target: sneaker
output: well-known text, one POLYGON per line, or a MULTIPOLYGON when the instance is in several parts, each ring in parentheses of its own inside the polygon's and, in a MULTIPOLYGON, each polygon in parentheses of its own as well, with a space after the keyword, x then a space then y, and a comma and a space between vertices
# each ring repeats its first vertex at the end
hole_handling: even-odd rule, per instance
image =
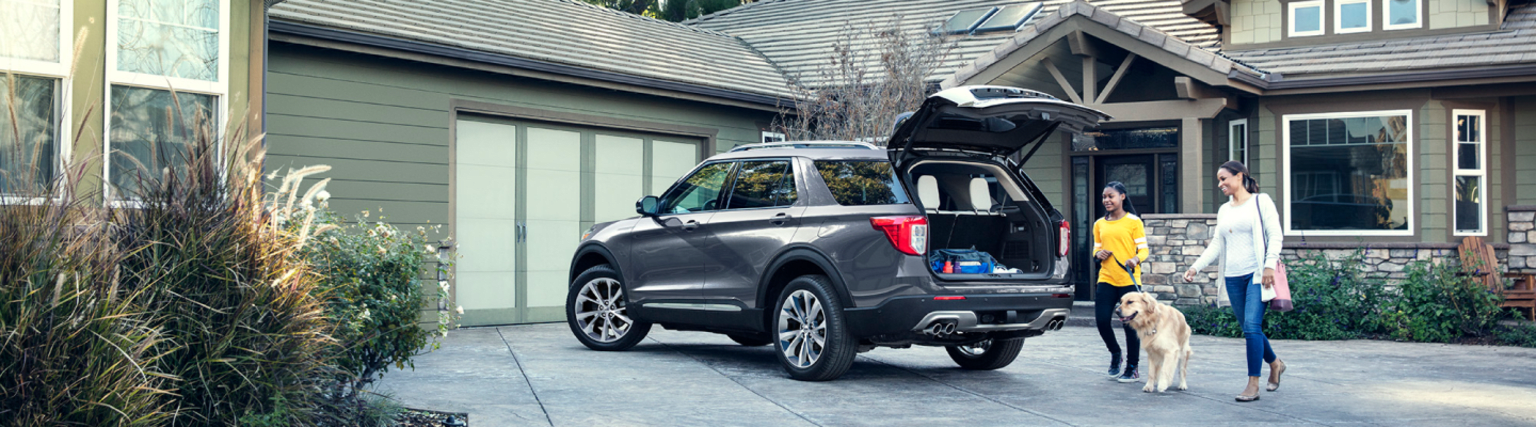
POLYGON ((1139 376, 1137 366, 1128 364, 1123 374, 1116 378, 1117 381, 1123 383, 1139 382, 1139 376))
POLYGON ((1121 366, 1122 358, 1121 354, 1117 353, 1111 353, 1111 363, 1107 375, 1112 378, 1120 375, 1121 371, 1121 366))

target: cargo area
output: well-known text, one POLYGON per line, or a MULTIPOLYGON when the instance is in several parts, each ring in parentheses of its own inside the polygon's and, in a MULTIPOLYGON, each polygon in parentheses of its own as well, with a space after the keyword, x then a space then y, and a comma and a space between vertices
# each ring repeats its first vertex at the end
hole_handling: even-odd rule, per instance
POLYGON ((1000 166, 959 160, 924 160, 910 167, 907 172, 916 197, 924 208, 928 221, 928 252, 930 262, 939 278, 957 280, 1030 278, 1050 273, 1052 257, 1050 242, 1052 235, 1047 227, 1046 214, 1027 201, 1024 190, 1000 166), (993 262, 990 266, 984 264, 989 256, 993 262))

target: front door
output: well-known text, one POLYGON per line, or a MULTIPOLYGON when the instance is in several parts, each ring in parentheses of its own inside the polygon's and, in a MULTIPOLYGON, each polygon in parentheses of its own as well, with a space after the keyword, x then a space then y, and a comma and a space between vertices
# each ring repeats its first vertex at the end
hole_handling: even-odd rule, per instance
POLYGON ((1102 191, 1108 183, 1118 181, 1126 187, 1129 205, 1139 214, 1157 213, 1156 175, 1157 166, 1155 155, 1149 154, 1136 155, 1108 156, 1099 157, 1095 180, 1096 185, 1091 188, 1090 197, 1095 214, 1094 218, 1101 218, 1107 215, 1102 203, 1102 191))
POLYGON ((714 215, 706 228, 710 240, 704 255, 704 285, 702 295, 709 303, 735 305, 750 309, 755 303, 760 280, 767 265, 780 249, 791 243, 806 207, 796 205, 798 194, 793 163, 789 158, 741 161, 731 192, 726 198, 725 208, 714 215))

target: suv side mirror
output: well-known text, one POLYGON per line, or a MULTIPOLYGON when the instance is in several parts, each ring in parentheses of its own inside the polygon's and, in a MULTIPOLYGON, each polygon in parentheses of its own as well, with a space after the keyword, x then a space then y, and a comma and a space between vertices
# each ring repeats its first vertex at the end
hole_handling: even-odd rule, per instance
POLYGON ((655 217, 658 215, 655 211, 659 204, 659 199, 655 196, 648 195, 640 199, 636 203, 636 212, 643 216, 650 217, 655 217))

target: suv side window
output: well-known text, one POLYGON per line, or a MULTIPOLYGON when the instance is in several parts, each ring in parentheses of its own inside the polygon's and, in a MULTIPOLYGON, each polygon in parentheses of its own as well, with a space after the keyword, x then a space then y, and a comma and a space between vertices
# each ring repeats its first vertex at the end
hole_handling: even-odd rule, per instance
POLYGON ((837 203, 844 206, 895 204, 906 204, 910 202, 906 193, 897 179, 891 163, 887 161, 869 160, 871 161, 816 161, 815 165, 837 203))
POLYGON ((717 210, 719 197, 725 182, 735 162, 720 162, 706 165, 671 189, 665 196, 661 208, 657 211, 662 214, 678 214, 717 210))
POLYGON ((742 161, 728 203, 727 209, 737 209, 760 208, 792 205, 797 198, 793 170, 788 160, 769 160, 765 161, 742 161))

